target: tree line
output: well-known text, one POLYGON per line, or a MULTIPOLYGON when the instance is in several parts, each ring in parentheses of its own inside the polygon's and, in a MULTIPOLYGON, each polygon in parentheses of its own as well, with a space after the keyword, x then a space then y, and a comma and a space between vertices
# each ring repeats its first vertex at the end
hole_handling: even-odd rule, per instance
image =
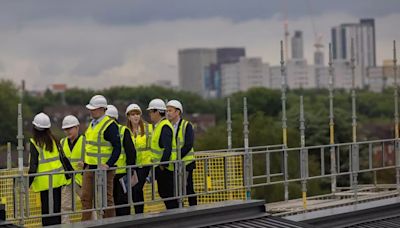
MULTIPOLYGON (((226 113, 226 98, 205 99, 191 92, 173 90, 155 86, 147 86, 131 87, 125 86, 113 87, 102 90, 97 90, 74 88, 66 90, 64 94, 56 93, 46 90, 43 96, 34 96, 25 91, 22 100, 17 85, 10 81, 2 80, 0 84, 0 106, 2 117, 0 121, 0 145, 5 145, 7 141, 16 144, 17 126, 17 103, 23 102, 24 125, 28 126, 35 114, 41 112, 45 107, 56 106, 64 103, 68 105, 85 105, 94 94, 102 94, 113 104, 120 104, 137 103, 144 109, 152 98, 173 99, 179 99, 184 106, 185 113, 210 113, 216 115, 216 126, 210 128, 204 135, 196 136, 195 147, 196 151, 227 148, 226 113)), ((233 147, 243 147, 243 97, 247 97, 249 121, 249 146, 258 146, 282 144, 282 128, 281 91, 262 88, 253 88, 246 91, 230 95, 232 119, 232 137, 233 147)), ((299 121, 299 97, 304 96, 305 134, 306 145, 316 145, 329 144, 329 92, 324 89, 303 90, 299 89, 287 91, 287 103, 288 147, 296 147, 300 146, 299 121)), ((393 89, 387 89, 380 93, 375 93, 364 90, 356 90, 357 136, 359 141, 388 138, 394 138, 394 106, 393 89)), ((335 90, 333 99, 334 105, 335 143, 352 142, 352 101, 349 91, 343 90, 335 90)), ((280 200, 283 196, 282 186, 273 186, 259 189, 253 192, 254 196, 271 201, 280 200)), ((311 195, 329 190, 329 180, 317 182, 312 182, 308 188, 311 195)), ((254 159, 254 170, 265 170, 265 160, 261 159, 254 159)), ((281 156, 273 156, 271 164, 275 164, 271 170, 280 170, 281 156)), ((290 167, 298 167, 298 157, 294 156, 288 160, 290 167)), ((300 185, 295 183, 290 185, 290 191, 300 194, 300 185)), ((310 172, 314 172, 318 165, 317 158, 310 161, 310 172)), ((24 135, 29 137, 31 131, 25 127, 24 135)), ((294 168, 289 175, 295 176, 299 173, 294 168)), ((387 181, 391 181, 391 174, 387 178, 387 181)), ((345 180, 342 184, 347 184, 345 180)))

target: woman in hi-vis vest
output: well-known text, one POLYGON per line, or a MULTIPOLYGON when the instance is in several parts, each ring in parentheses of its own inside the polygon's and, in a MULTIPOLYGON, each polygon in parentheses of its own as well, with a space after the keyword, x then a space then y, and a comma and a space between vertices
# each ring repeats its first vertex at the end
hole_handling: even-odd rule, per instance
MULTIPOLYGON (((144 200, 143 188, 150 171, 151 166, 145 166, 152 163, 152 160, 150 148, 150 144, 151 134, 153 129, 152 125, 144 121, 142 117, 142 111, 140 107, 136 104, 131 104, 126 108, 127 122, 127 126, 133 134, 132 136, 136 151, 136 165, 140 166, 136 170, 137 175, 138 179, 138 183, 133 187, 132 198, 134 202, 143 202, 144 200)), ((144 205, 135 205, 135 214, 143 213, 144 209, 144 205)))
MULTIPOLYGON (((53 190, 52 194, 53 196, 53 204, 51 205, 53 213, 60 213, 61 209, 61 189, 67 182, 66 176, 62 173, 64 170, 60 157, 60 153, 57 146, 55 137, 52 134, 50 129, 51 125, 50 119, 45 113, 39 113, 34 118, 33 123, 33 138, 30 139, 30 163, 29 174, 39 173, 54 173, 54 175, 45 175, 31 176, 29 179, 30 186, 34 192, 40 192, 41 208, 42 215, 49 214, 49 197, 50 183, 53 190)), ((56 216, 44 217, 43 216, 42 221, 43 226, 52 225, 61 223, 61 215, 56 216)))

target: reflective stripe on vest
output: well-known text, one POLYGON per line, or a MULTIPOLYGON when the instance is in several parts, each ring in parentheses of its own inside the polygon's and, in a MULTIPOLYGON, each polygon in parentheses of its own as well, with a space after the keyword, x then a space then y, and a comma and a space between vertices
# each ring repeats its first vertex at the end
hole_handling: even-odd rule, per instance
MULTIPOLYGON (((185 145, 185 138, 187 126, 188 124, 192 124, 187 121, 188 120, 182 119, 180 125, 177 136, 177 142, 179 142, 179 146, 181 150, 184 145, 185 145)), ((194 154, 194 148, 192 147, 191 149, 182 159, 187 166, 189 164, 195 159, 194 154)), ((177 144, 178 146, 178 143, 177 144)))
MULTIPOLYGON (((125 167, 127 166, 126 159, 126 153, 123 144, 125 130, 129 128, 126 127, 118 124, 120 137, 121 145, 121 152, 119 157, 116 163, 116 166, 119 167, 125 167)), ((122 168, 120 169, 116 169, 116 174, 119 174, 126 173, 126 168, 122 168)))
MULTIPOLYGON (((169 121, 164 118, 157 125, 154 129, 153 132, 151 139, 151 151, 153 159, 151 162, 156 163, 160 162, 163 154, 164 148, 160 148, 159 144, 159 140, 161 135, 162 129, 165 125, 169 127, 171 129, 172 135, 172 142, 171 155, 168 161, 172 161, 176 160, 176 152, 177 151, 172 148, 176 148, 176 142, 174 133, 174 129, 172 125, 169 121)), ((166 168, 169 170, 173 171, 174 167, 173 163, 169 163, 171 164, 166 168)))
MULTIPOLYGON (((63 148, 65 155, 68 159, 70 161, 71 165, 74 169, 74 170, 78 170, 82 169, 78 166, 78 162, 82 161, 83 163, 85 154, 86 138, 84 135, 80 135, 75 144, 72 150, 71 152, 71 150, 68 143, 68 138, 66 137, 61 140, 61 144, 63 148)), ((82 186, 82 174, 80 173, 76 173, 75 176, 75 181, 78 185, 82 186)), ((70 184, 72 179, 68 179, 68 184, 70 184)))
MULTIPOLYGON (((35 147, 38 153, 38 164, 37 173, 56 173, 65 172, 61 162, 59 158, 59 152, 56 144, 53 139, 53 151, 47 151, 44 146, 40 148, 36 143, 34 139, 29 139, 35 147)), ((32 183, 32 189, 34 192, 38 192, 42 191, 49 190, 49 179, 50 175, 41 175, 39 176, 35 176, 34 180, 32 183)), ((68 183, 64 174, 56 174, 52 176, 52 188, 58 188, 68 183)))
POLYGON ((151 164, 153 159, 153 155, 150 148, 151 141, 151 137, 153 130, 153 125, 152 125, 148 123, 144 122, 144 129, 145 131, 143 136, 142 137, 141 133, 136 136, 132 136, 133 142, 134 140, 135 148, 137 153, 136 160, 136 164, 140 166, 144 165, 151 164))
POLYGON ((85 163, 92 165, 105 164, 108 160, 111 155, 113 148, 110 142, 106 141, 104 138, 104 132, 110 124, 112 124, 114 120, 106 116, 93 128, 90 124, 86 131, 85 136, 86 136, 85 157, 85 163))

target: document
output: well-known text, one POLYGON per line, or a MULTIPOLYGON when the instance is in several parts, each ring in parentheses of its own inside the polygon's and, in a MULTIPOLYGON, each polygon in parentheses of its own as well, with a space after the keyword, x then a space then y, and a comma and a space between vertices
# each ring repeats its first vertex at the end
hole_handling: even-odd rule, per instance
MULTIPOLYGON (((127 194, 128 189, 127 191, 127 186, 129 185, 128 180, 128 175, 124 175, 126 176, 121 177, 119 180, 120 183, 125 194, 126 192, 127 194)), ((129 187, 133 187, 138 183, 138 179, 137 174, 135 170, 133 170, 133 172, 131 176, 131 186, 129 187)))

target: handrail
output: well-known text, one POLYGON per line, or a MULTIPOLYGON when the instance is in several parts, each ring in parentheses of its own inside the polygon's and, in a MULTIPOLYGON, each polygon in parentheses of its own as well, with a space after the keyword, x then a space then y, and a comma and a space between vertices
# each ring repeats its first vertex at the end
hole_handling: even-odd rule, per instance
MULTIPOLYGON (((106 205, 100 202, 100 207, 96 207, 88 210, 79 210, 73 205, 72 211, 56 213, 51 213, 47 215, 31 215, 27 202, 24 206, 24 214, 15 215, 10 221, 22 221, 28 219, 39 218, 56 215, 60 215, 73 214, 92 211, 99 211, 107 209, 139 205, 150 203, 162 202, 166 200, 176 199, 182 202, 184 198, 194 196, 202 196, 215 193, 228 192, 240 190, 240 192, 267 186, 303 182, 307 187, 307 181, 322 179, 327 179, 352 176, 364 173, 375 172, 385 170, 393 170, 399 168, 398 165, 389 165, 383 162, 377 167, 372 164, 371 155, 374 147, 384 148, 389 145, 395 147, 400 139, 384 139, 380 140, 375 140, 314 146, 309 146, 293 148, 286 148, 282 145, 260 146, 246 148, 250 159, 243 159, 246 155, 245 148, 234 148, 228 151, 234 153, 215 153, 229 150, 214 150, 196 152, 197 156, 194 160, 198 163, 203 163, 202 176, 204 174, 203 183, 195 183, 200 186, 204 189, 196 191, 196 194, 188 194, 184 189, 184 181, 175 181, 175 187, 182 189, 175 192, 173 197, 160 199, 155 199, 155 190, 154 175, 151 183, 152 197, 150 201, 133 203, 130 195, 128 204, 112 206, 106 205), (224 174, 224 180, 220 180, 220 183, 224 182, 221 188, 215 189, 207 187, 207 178, 210 174, 210 165, 213 159, 222 159, 225 161, 229 158, 235 158, 239 156, 242 160, 242 170, 246 167, 245 163, 248 162, 247 167, 251 171, 246 175, 241 174, 239 185, 232 185, 228 183, 226 179, 229 169, 225 165, 224 174), (296 167, 288 167, 282 164, 278 172, 272 172, 270 155, 274 154, 280 158, 283 164, 287 164, 289 157, 294 155, 299 156, 301 151, 305 151, 311 155, 320 155, 312 157, 318 159, 320 163, 320 172, 314 173, 314 175, 308 175, 309 166, 309 162, 303 163, 304 169, 307 173, 307 177, 301 176, 290 176, 289 173, 296 167), (337 163, 349 168, 346 170, 341 170, 339 165, 335 173, 330 172, 325 170, 325 160, 329 165, 329 160, 324 157, 330 153, 330 148, 335 148, 337 163), (265 156, 265 172, 255 176, 252 161, 260 161, 258 156, 265 156), (370 156, 359 156, 357 161, 352 160, 350 154, 352 150, 359 150, 359 154, 368 152, 370 156), (358 165, 363 163, 368 163, 368 166, 360 166, 358 165), (354 164, 357 164, 359 169, 353 169, 354 164), (339 157, 346 153, 345 159, 339 157), (362 145, 365 146, 365 150, 360 149, 362 145)), ((86 170, 69 171, 58 173, 50 172, 42 173, 22 174, 18 173, 9 175, 0 176, 0 180, 11 179, 16 183, 20 180, 27 181, 29 177, 33 177, 49 175, 50 177, 63 173, 68 174, 72 174, 74 179, 75 175, 79 173, 92 172, 99 172, 106 181, 106 171, 98 169, 84 169, 86 170)), ((181 160, 152 163, 148 165, 153 171, 156 166, 172 164, 179 168, 173 174, 181 178, 185 177, 184 170, 184 162, 181 160)), ((123 167, 112 167, 108 170, 115 170, 119 168, 127 168, 129 175, 133 169, 140 167, 137 165, 130 165, 123 167)), ((354 196, 357 202, 357 191, 354 191, 354 196)), ((25 184, 25 192, 28 192, 27 184, 25 184)), ((99 197, 103 200, 107 198, 103 195, 99 197)), ((128 178, 128 186, 130 186, 130 178, 128 178)), ((290 194, 285 190, 285 196, 290 194)), ((73 190, 73 200, 76 193, 73 190)), ((300 160, 296 165, 300 167, 300 160)), ((354 182, 357 188, 359 184, 354 182)), ((103 190, 101 194, 107 194, 103 190)), ((50 183, 53 178, 49 178, 50 183)), ((30 198, 26 196, 27 201, 30 198)), ((49 210, 52 211, 52 205, 49 210)), ((310 155, 307 159, 311 159, 310 155)))

